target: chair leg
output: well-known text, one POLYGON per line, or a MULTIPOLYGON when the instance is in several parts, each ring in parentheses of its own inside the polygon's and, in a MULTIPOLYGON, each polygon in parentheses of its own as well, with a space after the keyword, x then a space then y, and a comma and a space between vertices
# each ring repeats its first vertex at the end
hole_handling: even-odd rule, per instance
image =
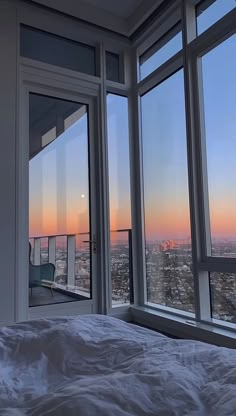
POLYGON ((51 296, 53 297, 54 296, 53 291, 52 285, 50 289, 51 289, 51 296))

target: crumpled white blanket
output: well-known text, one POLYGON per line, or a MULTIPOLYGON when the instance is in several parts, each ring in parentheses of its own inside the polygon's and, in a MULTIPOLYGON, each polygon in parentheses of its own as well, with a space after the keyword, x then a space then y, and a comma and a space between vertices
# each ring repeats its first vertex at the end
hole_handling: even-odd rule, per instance
POLYGON ((236 416, 236 350, 218 347, 195 341, 181 340, 174 340, 149 330, 123 322, 117 319, 100 315, 85 315, 78 317, 66 317, 36 320, 14 325, 0 329, 0 415, 9 416, 38 415, 69 416, 185 416, 236 416))

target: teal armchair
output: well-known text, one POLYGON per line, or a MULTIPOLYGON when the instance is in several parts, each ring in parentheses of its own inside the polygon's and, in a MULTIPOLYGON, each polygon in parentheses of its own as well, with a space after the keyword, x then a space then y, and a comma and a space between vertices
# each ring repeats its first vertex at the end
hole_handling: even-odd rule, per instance
POLYGON ((31 290, 31 296, 33 287, 43 286, 49 283, 51 291, 51 295, 53 296, 52 283, 50 286, 50 282, 54 283, 55 268, 54 264, 50 263, 48 263, 41 265, 33 265, 31 261, 31 245, 29 242, 29 287, 31 290))

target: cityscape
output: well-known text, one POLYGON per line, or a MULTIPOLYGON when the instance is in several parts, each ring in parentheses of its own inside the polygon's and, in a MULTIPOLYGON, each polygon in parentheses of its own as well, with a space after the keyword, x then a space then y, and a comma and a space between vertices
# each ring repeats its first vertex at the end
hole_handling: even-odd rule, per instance
MULTIPOLYGON (((147 287, 147 301, 151 304, 162 305, 185 311, 194 313, 194 286, 192 270, 192 263, 191 242, 189 238, 185 240, 160 240, 146 242, 146 265, 147 287)), ((121 240, 115 240, 111 242, 111 267, 112 289, 112 301, 114 306, 131 303, 132 295, 132 285, 131 266, 129 256, 128 238, 121 240)), ((212 313, 213 318, 236 323, 236 276, 232 273, 210 273, 209 279, 212 313)), ((74 292, 89 298, 91 286, 90 275, 91 268, 89 247, 79 242, 76 246, 75 265, 75 283, 74 292)), ((67 288, 67 252, 66 237, 60 237, 60 244, 57 244, 56 255, 56 265, 55 282, 58 286, 67 288)), ((215 240, 212 244, 212 254, 216 256, 229 257, 236 257, 236 242, 225 240, 215 240)), ((48 246, 41 246, 41 263, 48 263, 48 246)))
MULTIPOLYGON (((146 248, 147 286, 147 298, 150 303, 158 304, 190 312, 194 312, 194 286, 192 270, 192 262, 191 241, 185 241, 180 242, 173 240, 167 240, 158 244, 158 242, 147 242, 146 248)), ((209 284, 211 299, 212 318, 228 321, 232 323, 236 323, 236 276, 232 273, 215 273, 209 273, 209 284)), ((222 257, 235 257, 236 249, 236 242, 230 242, 227 240, 215 240, 212 245, 212 255, 222 257)))

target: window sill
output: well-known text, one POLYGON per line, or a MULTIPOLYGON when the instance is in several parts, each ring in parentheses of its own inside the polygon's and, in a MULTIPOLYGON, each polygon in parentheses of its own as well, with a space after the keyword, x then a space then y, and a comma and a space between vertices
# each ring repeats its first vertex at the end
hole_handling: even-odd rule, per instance
POLYGON ((178 338, 192 339, 217 345, 230 348, 236 348, 236 331, 217 327, 210 324, 198 322, 192 319, 171 314, 164 311, 154 310, 148 307, 130 306, 131 319, 135 322, 147 326, 151 329, 155 329, 178 338))

